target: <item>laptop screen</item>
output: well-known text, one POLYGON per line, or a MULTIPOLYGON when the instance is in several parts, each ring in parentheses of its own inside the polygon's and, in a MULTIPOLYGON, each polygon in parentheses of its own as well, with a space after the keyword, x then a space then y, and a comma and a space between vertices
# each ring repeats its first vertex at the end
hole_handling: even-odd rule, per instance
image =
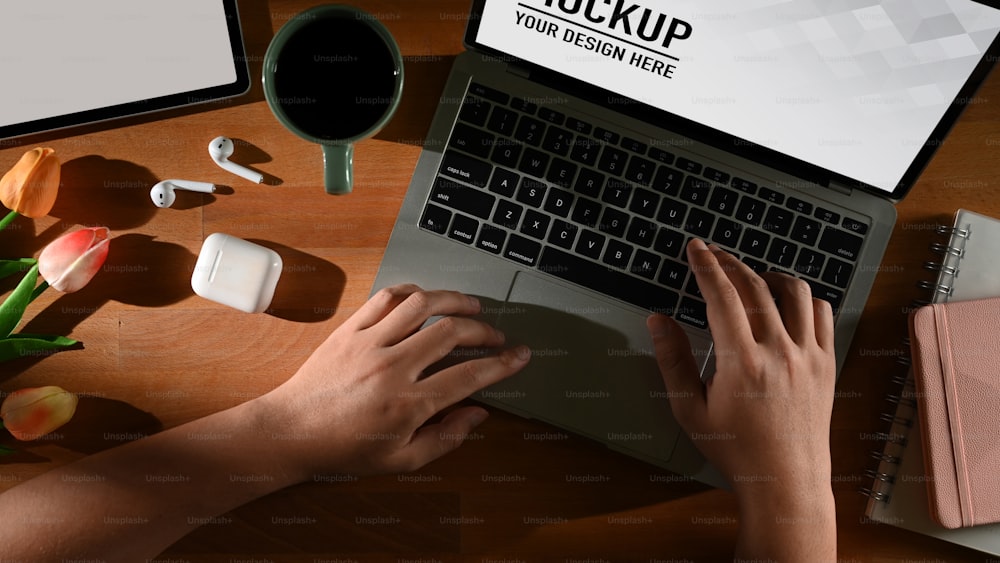
POLYGON ((246 91, 250 84, 234 0, 171 0, 167 2, 137 2, 130 0, 50 0, 30 2, 0 2, 0 21, 4 24, 0 39, 0 72, 3 86, 0 90, 0 138, 10 137, 237 95, 246 91))
POLYGON ((947 127, 954 104, 1000 31, 1000 10, 968 0, 857 0, 846 2, 818 2, 814 0, 669 0, 489 0, 483 3, 476 43, 657 108, 741 140, 751 142, 891 195, 915 165, 947 127))

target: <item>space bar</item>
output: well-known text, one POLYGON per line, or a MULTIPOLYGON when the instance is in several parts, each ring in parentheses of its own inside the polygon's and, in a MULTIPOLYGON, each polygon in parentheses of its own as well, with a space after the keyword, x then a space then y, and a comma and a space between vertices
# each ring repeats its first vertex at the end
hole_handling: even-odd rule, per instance
POLYGON ((642 280, 627 274, 564 252, 552 247, 545 247, 538 265, 538 269, 565 280, 575 283, 611 297, 627 302, 647 310, 672 315, 677 305, 678 296, 675 292, 642 280))

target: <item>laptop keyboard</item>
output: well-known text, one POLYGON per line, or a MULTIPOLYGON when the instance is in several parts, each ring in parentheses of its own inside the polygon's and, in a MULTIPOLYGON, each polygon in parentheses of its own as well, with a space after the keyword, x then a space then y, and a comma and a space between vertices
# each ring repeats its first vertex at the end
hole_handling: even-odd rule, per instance
POLYGON ((837 313, 869 227, 862 220, 807 199, 789 196, 720 168, 669 151, 621 131, 545 107, 480 84, 471 83, 420 221, 421 228, 652 311, 660 311, 697 328, 707 328, 705 305, 686 260, 685 245, 695 236, 727 249, 757 272, 776 270, 796 275, 810 284, 814 296, 829 301, 837 313))

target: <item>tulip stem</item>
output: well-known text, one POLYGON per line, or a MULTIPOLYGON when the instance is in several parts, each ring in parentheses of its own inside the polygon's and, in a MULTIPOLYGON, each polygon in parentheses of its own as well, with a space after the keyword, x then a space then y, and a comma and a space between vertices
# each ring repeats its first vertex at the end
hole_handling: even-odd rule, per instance
POLYGON ((0 231, 4 230, 14 219, 16 219, 19 214, 15 211, 10 211, 7 216, 0 220, 0 231))
POLYGON ((29 300, 29 303, 33 302, 36 298, 42 294, 49 286, 48 282, 43 280, 41 284, 35 288, 29 300))

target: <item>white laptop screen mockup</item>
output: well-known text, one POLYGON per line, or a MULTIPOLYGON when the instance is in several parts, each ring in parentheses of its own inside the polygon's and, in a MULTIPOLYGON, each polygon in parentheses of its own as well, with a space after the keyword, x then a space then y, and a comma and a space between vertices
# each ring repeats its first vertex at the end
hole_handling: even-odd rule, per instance
POLYGON ((969 0, 849 0, 834 2, 811 0, 669 0, 491 0, 484 2, 475 43, 574 78, 873 187, 889 195, 894 192, 939 128, 1000 32, 1000 10, 969 0))

